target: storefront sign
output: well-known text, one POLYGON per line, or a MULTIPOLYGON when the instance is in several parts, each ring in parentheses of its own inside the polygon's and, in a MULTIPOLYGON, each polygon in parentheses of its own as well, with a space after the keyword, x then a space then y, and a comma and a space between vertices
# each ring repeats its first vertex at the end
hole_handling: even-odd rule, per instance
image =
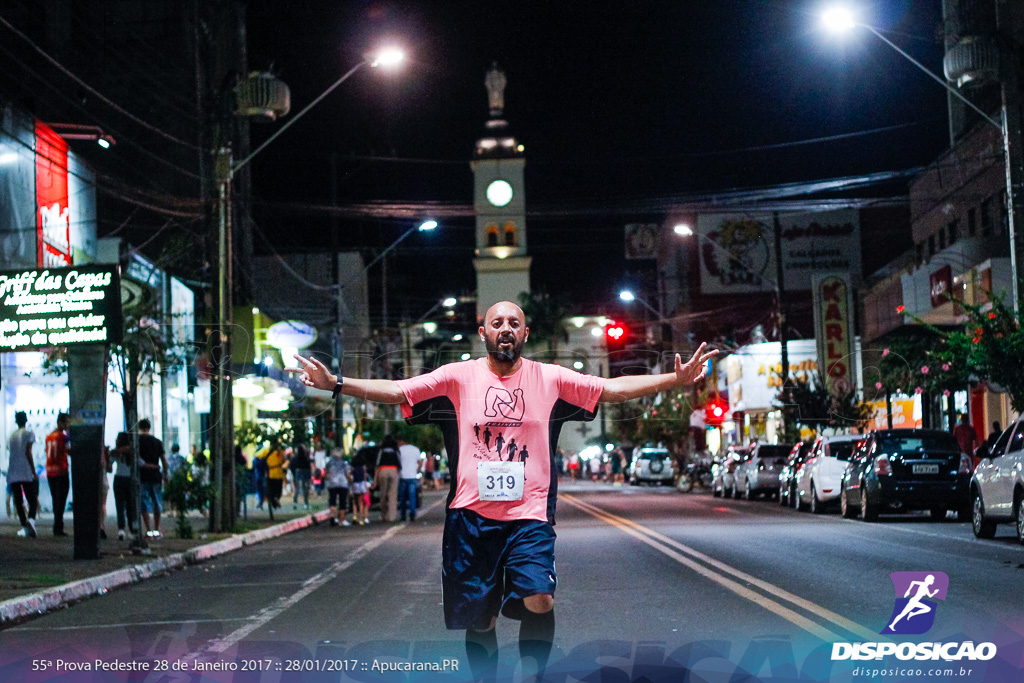
POLYGON ((41 122, 36 122, 36 217, 38 248, 38 258, 37 265, 41 268, 70 266, 72 262, 68 181, 68 147, 66 142, 50 128, 41 122))
POLYGON ((115 266, 85 266, 81 267, 0 272, 0 352, 34 350, 54 346, 119 343, 122 335, 122 325, 118 271, 115 266))
MULTIPOLYGON (((778 398, 781 388, 781 346, 779 342, 768 342, 742 347, 724 359, 726 385, 722 388, 727 390, 731 411, 737 412, 764 411, 775 409, 778 405, 778 398)), ((817 371, 814 340, 793 340, 788 342, 787 349, 791 377, 807 381, 817 371)))
POLYGON ((267 331, 267 343, 276 349, 303 349, 312 345, 317 339, 317 330, 305 322, 292 320, 275 323, 267 331))
POLYGON ((854 332, 852 321, 851 290, 848 274, 815 276, 813 286, 815 330, 815 338, 817 342, 819 367, 823 368, 826 385, 832 394, 843 394, 856 389, 855 373, 854 332))

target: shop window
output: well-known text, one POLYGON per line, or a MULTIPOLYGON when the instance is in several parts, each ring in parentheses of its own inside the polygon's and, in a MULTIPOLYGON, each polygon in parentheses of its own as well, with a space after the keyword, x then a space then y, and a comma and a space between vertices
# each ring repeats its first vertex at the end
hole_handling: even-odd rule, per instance
POLYGON ((936 243, 935 234, 929 236, 928 241, 928 256, 931 257, 935 255, 936 251, 936 243))
POLYGON ((938 233, 938 250, 941 251, 946 248, 946 232, 944 229, 940 229, 938 233))
POLYGON ((516 228, 514 222, 509 222, 505 224, 504 233, 504 246, 516 246, 516 228))
POLYGON ((489 224, 486 229, 487 231, 487 247, 495 247, 499 246, 499 234, 497 225, 489 224))
POLYGON ((950 222, 947 226, 947 241, 950 246, 954 244, 959 239, 959 219, 950 222))
POLYGON ((976 210, 973 206, 968 210, 967 217, 967 231, 969 237, 974 237, 976 234, 976 210))

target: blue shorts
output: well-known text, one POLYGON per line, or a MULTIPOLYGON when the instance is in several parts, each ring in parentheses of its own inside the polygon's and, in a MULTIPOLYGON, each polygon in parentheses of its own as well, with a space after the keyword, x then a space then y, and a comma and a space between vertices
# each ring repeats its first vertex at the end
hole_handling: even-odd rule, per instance
POLYGON ((521 619, 524 610, 523 599, 533 595, 554 593, 557 583, 554 564, 554 544, 556 536, 551 523, 532 520, 507 522, 491 520, 467 509, 452 509, 447 512, 443 538, 442 579, 444 614, 447 629, 485 630, 499 612, 512 619, 521 619))
POLYGON ((162 484, 155 482, 140 482, 141 511, 145 513, 155 513, 162 512, 162 484))

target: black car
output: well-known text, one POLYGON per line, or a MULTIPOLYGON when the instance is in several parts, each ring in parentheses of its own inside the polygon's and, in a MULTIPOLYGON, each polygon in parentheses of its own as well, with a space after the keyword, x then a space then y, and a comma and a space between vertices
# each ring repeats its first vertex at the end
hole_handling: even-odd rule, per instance
POLYGON ((891 429, 872 432, 854 453, 842 479, 840 498, 841 511, 844 517, 853 518, 857 512, 864 521, 874 521, 880 512, 903 512, 913 510, 929 510, 933 520, 942 521, 949 509, 956 510, 959 521, 969 521, 971 517, 969 492, 972 464, 971 458, 961 453, 956 439, 949 433, 937 430, 915 429, 891 429))
POLYGON ((796 501, 796 485, 798 472, 810 453, 813 445, 811 442, 801 441, 792 448, 779 475, 779 486, 778 499, 781 506, 795 507, 796 501))

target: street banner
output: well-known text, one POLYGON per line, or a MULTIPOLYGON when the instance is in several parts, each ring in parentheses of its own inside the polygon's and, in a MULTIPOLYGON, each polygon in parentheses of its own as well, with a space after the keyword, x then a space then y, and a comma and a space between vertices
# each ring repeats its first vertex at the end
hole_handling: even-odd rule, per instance
MULTIPOLYGON (((706 214, 698 217, 697 228, 702 294, 739 294, 776 291, 776 276, 773 217, 770 213, 755 214, 706 214)), ((781 257, 787 292, 811 290, 813 274, 823 272, 840 272, 860 273, 861 267, 860 224, 858 210, 851 209, 831 212, 781 215, 781 257)))
POLYGON ((625 259, 630 260, 655 259, 657 255, 657 248, 658 224, 639 224, 635 223, 625 225, 625 259))
POLYGON ((855 346, 855 333, 853 325, 852 288, 848 272, 814 276, 812 288, 815 337, 818 357, 818 367, 822 369, 822 376, 828 390, 834 394, 844 394, 856 389, 855 346))

